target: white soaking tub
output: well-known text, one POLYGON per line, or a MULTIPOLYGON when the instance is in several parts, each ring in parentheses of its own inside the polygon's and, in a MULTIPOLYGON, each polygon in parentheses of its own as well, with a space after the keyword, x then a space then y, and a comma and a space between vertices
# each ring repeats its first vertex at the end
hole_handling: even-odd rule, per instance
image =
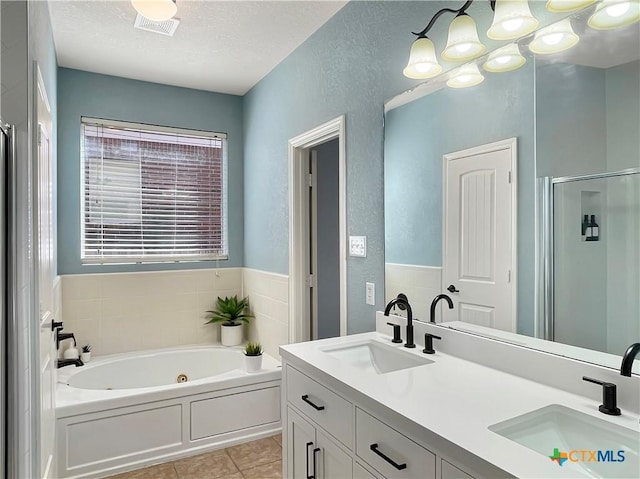
POLYGON ((274 434, 281 430, 280 405, 281 363, 267 355, 263 355, 263 369, 257 373, 247 374, 244 368, 244 356, 241 348, 194 346, 99 357, 82 367, 69 366, 58 370, 58 383, 56 397, 56 440, 59 478, 101 477, 199 452, 220 448, 274 434))

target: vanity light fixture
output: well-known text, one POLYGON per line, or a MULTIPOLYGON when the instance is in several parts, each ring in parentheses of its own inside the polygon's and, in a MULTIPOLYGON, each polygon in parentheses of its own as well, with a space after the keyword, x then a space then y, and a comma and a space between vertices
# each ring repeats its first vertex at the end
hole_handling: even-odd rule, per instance
POLYGON ((139 14, 153 21, 160 22, 168 20, 175 16, 177 9, 176 0, 131 0, 132 5, 139 14))
POLYGON ((546 9, 552 12, 557 13, 562 13, 569 12, 580 9, 584 8, 596 2, 598 0, 548 0, 546 5, 546 9))
POLYGON ((536 32, 534 36, 534 40, 530 43, 529 48, 533 53, 540 54, 551 54, 563 51, 571 48, 577 44, 579 40, 578 35, 574 33, 569 17, 556 23, 543 28, 536 32))
POLYGON ((614 29, 632 24, 640 20, 640 0, 602 0, 600 4, 596 7, 595 11, 588 21, 588 25, 593 29, 604 30, 614 29))
POLYGON ((462 66, 452 72, 451 76, 446 83, 450 88, 464 88, 478 85, 484 81, 484 77, 480 72, 476 64, 475 63, 471 63, 462 66))
POLYGON ((521 67, 526 63, 526 59, 521 53, 518 44, 513 43, 500 48, 489 54, 488 58, 483 65, 483 69, 488 72, 497 73, 511 71, 521 67))
POLYGON ((531 14, 527 0, 496 0, 495 5, 495 12, 493 22, 487 33, 488 37, 495 40, 509 40, 519 38, 532 32, 538 27, 538 20, 531 14))
MULTIPOLYGON (((486 52, 486 47, 479 39, 476 23, 466 12, 474 0, 467 0, 459 9, 443 8, 435 13, 425 28, 421 32, 411 32, 418 37, 414 42, 411 48, 408 64, 403 71, 404 75, 413 79, 427 79, 437 76, 442 70, 438 60, 433 42, 428 38, 427 34, 441 16, 447 13, 456 14, 450 25, 446 47, 442 53, 442 58, 447 61, 456 62, 467 61, 482 55, 486 52)), ((495 13, 492 26, 487 33, 488 38, 499 40, 507 40, 519 38, 530 33, 536 29, 538 22, 531 14, 527 0, 490 0, 489 5, 495 13)))

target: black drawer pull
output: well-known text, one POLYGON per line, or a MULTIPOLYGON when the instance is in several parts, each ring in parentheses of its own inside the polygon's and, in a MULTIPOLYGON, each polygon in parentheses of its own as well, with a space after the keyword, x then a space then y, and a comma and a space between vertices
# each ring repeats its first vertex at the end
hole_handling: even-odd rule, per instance
MULTIPOLYGON (((307 442, 306 445, 306 472, 305 470, 306 479, 315 479, 315 464, 314 467, 314 471, 313 475, 309 475, 309 447, 313 445, 313 442, 307 442)), ((315 453, 314 455, 314 462, 315 460, 315 453)))
POLYGON ((326 408, 323 406, 318 406, 308 399, 309 396, 308 395, 304 395, 300 397, 303 401, 312 406, 315 410, 320 411, 324 410, 326 408))
POLYGON ((407 465, 406 463, 402 464, 398 464, 390 458, 380 451, 379 451, 377 442, 375 443, 370 445, 370 449, 376 454, 379 456, 398 470, 401 470, 406 469, 407 465))

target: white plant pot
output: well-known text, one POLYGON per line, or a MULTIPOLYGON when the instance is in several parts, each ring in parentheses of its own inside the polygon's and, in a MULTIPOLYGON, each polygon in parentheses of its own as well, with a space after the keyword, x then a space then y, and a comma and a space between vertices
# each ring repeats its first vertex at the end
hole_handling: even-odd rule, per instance
POLYGON ((81 359, 83 363, 87 363, 90 361, 91 357, 91 352, 82 352, 80 356, 80 360, 81 359))
POLYGON ((262 355, 256 356, 249 356, 245 355, 245 359, 246 371, 249 373, 255 373, 260 371, 262 367, 262 355))
POLYGON ((237 346, 243 343, 243 331, 242 324, 231 326, 227 326, 223 324, 221 327, 221 342, 223 346, 237 346))

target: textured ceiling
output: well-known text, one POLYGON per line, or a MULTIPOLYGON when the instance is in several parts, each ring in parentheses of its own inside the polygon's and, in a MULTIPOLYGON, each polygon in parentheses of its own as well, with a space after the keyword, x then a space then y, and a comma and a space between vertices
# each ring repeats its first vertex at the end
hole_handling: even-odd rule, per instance
POLYGON ((173 38, 133 28, 136 13, 129 0, 49 0, 55 45, 60 66, 123 77, 196 89, 243 95, 339 10, 347 1, 255 1, 177 0, 178 12, 176 16, 181 22, 173 38))

